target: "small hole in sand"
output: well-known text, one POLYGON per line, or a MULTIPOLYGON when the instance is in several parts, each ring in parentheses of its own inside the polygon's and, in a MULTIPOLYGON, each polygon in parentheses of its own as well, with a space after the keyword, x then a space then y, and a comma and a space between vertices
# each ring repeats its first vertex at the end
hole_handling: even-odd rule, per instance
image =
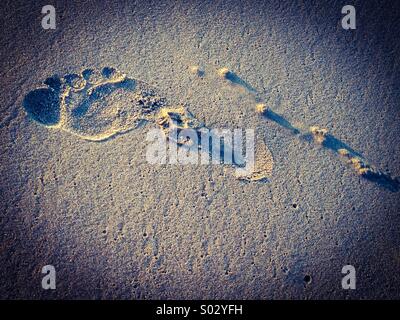
POLYGON ((311 283, 311 279, 312 280, 310 275, 305 275, 304 278, 304 282, 307 284, 311 283))

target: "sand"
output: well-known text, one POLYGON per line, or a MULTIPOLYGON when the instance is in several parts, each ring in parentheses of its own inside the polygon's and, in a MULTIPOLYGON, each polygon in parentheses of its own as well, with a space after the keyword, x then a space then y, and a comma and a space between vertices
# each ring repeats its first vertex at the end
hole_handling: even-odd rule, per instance
POLYGON ((0 298, 5 299, 287 299, 331 299, 400 298, 399 193, 396 177, 400 176, 399 51, 400 39, 395 31, 400 9, 389 1, 353 1, 357 11, 357 29, 345 31, 340 27, 342 1, 212 1, 120 1, 55 1, 57 24, 55 31, 41 28, 41 3, 26 1, 2 1, 0 119, 1 143, 0 298), (224 165, 197 165, 149 164, 146 160, 146 132, 158 124, 154 102, 160 109, 181 107, 207 128, 256 130, 259 179, 238 179, 231 167, 224 165), (94 92, 99 84, 103 88, 90 102, 91 117, 74 117, 68 106, 82 105, 82 97, 94 92), (151 112, 145 116, 127 103, 137 99, 137 87, 128 86, 133 82, 146 90, 151 112), (357 273, 357 290, 342 290, 342 267, 348 264, 355 266, 357 273), (57 290, 43 290, 41 268, 49 264, 55 266, 57 273, 57 290), (62 79, 72 88, 65 99, 43 82, 49 78, 62 79), (79 75, 88 70, 100 71, 104 68, 116 68, 115 77, 88 77, 82 85, 79 75), (110 87, 114 95, 105 94, 110 87))

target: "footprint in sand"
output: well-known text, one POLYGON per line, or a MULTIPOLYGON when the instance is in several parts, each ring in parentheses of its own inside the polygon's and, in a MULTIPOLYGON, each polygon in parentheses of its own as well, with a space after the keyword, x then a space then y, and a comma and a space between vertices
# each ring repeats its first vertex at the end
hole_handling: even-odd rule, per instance
POLYGON ((131 78, 113 68, 106 67, 101 72, 87 68, 80 74, 68 74, 61 78, 56 76, 44 80, 45 87, 36 89, 28 93, 23 102, 24 108, 32 118, 46 127, 62 129, 87 140, 98 141, 104 140, 117 134, 126 132, 138 126, 144 121, 155 121, 156 115, 162 107, 166 105, 166 99, 159 96, 153 88, 145 83, 131 78))
MULTIPOLYGON (((171 130, 180 130, 190 128, 195 130, 205 127, 183 105, 171 107, 163 97, 159 96, 152 87, 141 81, 129 78, 124 74, 113 68, 107 67, 100 72, 95 70, 87 69, 80 74, 68 74, 61 78, 57 76, 50 77, 43 82, 45 86, 29 92, 24 99, 23 106, 30 117, 39 123, 49 128, 54 128, 63 130, 90 141, 103 141, 117 134, 124 133, 137 127, 144 122, 151 122, 157 124, 167 136, 171 130)), ((237 176, 240 180, 255 181, 263 181, 271 175, 273 162, 272 156, 266 146, 256 147, 255 156, 256 161, 254 173, 237 176)), ((186 142, 177 141, 178 145, 183 147, 186 142)))

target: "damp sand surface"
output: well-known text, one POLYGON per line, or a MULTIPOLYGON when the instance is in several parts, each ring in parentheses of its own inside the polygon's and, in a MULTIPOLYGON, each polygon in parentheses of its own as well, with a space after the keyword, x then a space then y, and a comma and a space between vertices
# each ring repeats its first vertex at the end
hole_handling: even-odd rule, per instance
POLYGON ((242 299, 321 298, 398 298, 400 257, 398 228, 399 124, 397 79, 399 72, 398 48, 392 32, 384 25, 396 15, 387 16, 370 1, 362 1, 369 21, 351 35, 338 28, 341 2, 335 1, 317 7, 285 1, 277 8, 273 3, 188 1, 184 3, 128 1, 55 4, 58 16, 57 30, 42 30, 40 23, 40 8, 26 0, 0 4, 8 12, 1 42, 1 172, 0 176, 1 202, 0 298, 242 299), (150 127, 158 127, 163 116, 170 117, 172 108, 181 117, 209 128, 256 130, 258 163, 254 176, 238 180, 231 167, 222 165, 195 165, 149 164, 146 160, 146 135, 150 127), (359 268, 359 290, 349 292, 340 289, 341 268, 347 263, 359 268), (41 268, 49 263, 57 269, 57 290, 50 292, 40 289, 41 268), (260 170, 267 178, 259 179, 260 170))

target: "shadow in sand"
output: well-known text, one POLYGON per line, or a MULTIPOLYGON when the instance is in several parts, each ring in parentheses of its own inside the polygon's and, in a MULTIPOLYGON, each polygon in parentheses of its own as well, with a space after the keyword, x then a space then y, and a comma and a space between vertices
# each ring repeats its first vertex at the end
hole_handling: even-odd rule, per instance
MULTIPOLYGON (((361 177, 375 183, 384 188, 393 192, 396 192, 400 190, 400 182, 399 178, 393 178, 389 175, 377 170, 372 170, 365 173, 361 174, 361 177)), ((322 145, 323 147, 332 151, 339 155, 340 155, 339 150, 343 149, 347 151, 352 157, 358 157, 364 159, 363 155, 332 135, 328 133, 324 138, 322 145)), ((262 115, 265 117, 275 122, 286 129, 290 130, 295 134, 299 134, 300 130, 292 125, 291 123, 282 116, 269 109, 262 115)), ((314 141, 312 133, 306 133, 300 137, 305 140, 310 142, 314 141)))
POLYGON ((362 154, 361 154, 343 142, 333 136, 329 134, 328 134, 325 139, 323 143, 323 146, 337 153, 341 149, 345 149, 355 156, 361 157, 363 158, 362 154))
MULTIPOLYGON (((400 190, 400 178, 393 178, 389 175, 374 169, 362 173, 361 176, 366 179, 377 184, 382 187, 391 191, 396 192, 400 190)), ((356 157, 364 159, 360 152, 355 150, 337 138, 329 134, 327 134, 324 138, 322 146, 340 155, 340 149, 348 150, 347 151, 351 157, 356 157)), ((275 122, 279 125, 297 135, 301 133, 301 130, 292 125, 292 124, 281 115, 269 109, 263 113, 264 117, 275 122)), ((257 95, 259 93, 252 86, 243 80, 233 72, 229 71, 224 77, 229 80, 234 84, 242 86, 247 90, 257 95)), ((299 137, 308 141, 314 141, 313 134, 308 132, 299 137)))
MULTIPOLYGON (((348 151, 352 156, 356 156, 362 158, 364 158, 362 154, 349 146, 345 143, 330 134, 328 134, 324 137, 324 141, 322 142, 322 146, 334 152, 339 154, 339 149, 344 149, 348 151)), ((313 142, 314 140, 312 133, 307 132, 309 133, 304 134, 301 138, 309 142, 313 142)))
POLYGON ((233 72, 231 71, 230 71, 226 73, 225 78, 230 81, 234 84, 238 85, 244 88, 250 92, 256 94, 257 94, 257 90, 233 72))
POLYGON ((362 176, 362 177, 383 187, 384 188, 389 190, 393 192, 398 192, 400 189, 400 183, 399 178, 392 178, 390 175, 379 172, 371 172, 369 173, 362 176))
MULTIPOLYGON (((380 186, 393 192, 396 192, 400 190, 400 178, 393 178, 389 175, 378 170, 372 169, 371 170, 361 171, 360 176, 379 185, 380 186)), ((322 143, 322 146, 332 151, 341 156, 340 150, 347 150, 349 157, 348 159, 356 157, 357 158, 364 159, 361 153, 355 150, 340 140, 330 134, 326 134, 322 143)), ((268 119, 273 121, 284 128, 291 131, 293 134, 297 135, 301 133, 301 130, 293 125, 281 115, 269 109, 263 113, 263 116, 268 119)), ((259 93, 252 86, 243 80, 233 72, 229 71, 224 77, 229 80, 234 84, 242 86, 247 90, 257 95, 259 93)), ((301 135, 300 138, 310 142, 314 141, 313 133, 308 132, 301 135)))
MULTIPOLYGON (((400 189, 400 183, 399 178, 393 178, 389 175, 380 171, 375 169, 371 169, 359 175, 363 178, 377 184, 382 187, 393 192, 398 192, 400 189)), ((365 159, 361 153, 353 149, 343 142, 330 134, 327 134, 324 141, 322 142, 322 146, 327 149, 331 150, 340 156, 342 156, 339 150, 347 150, 348 154, 347 159, 355 158, 365 159)), ((311 133, 308 133, 301 137, 308 141, 312 141, 314 140, 311 133)))
POLYGON ((299 134, 300 132, 300 130, 295 127, 287 120, 282 116, 269 109, 263 114, 266 118, 267 118, 275 122, 281 126, 287 129, 292 131, 295 134, 299 134))
MULTIPOLYGON (((396 192, 400 190, 400 181, 396 178, 392 178, 391 176, 380 171, 371 170, 361 175, 364 178, 379 185, 384 188, 389 190, 393 192, 396 192)), ((353 157, 359 157, 364 159, 361 153, 357 152, 346 144, 341 141, 333 136, 329 134, 325 137, 325 141, 322 144, 324 147, 333 151, 339 155, 339 149, 344 149, 348 151, 353 157)))

